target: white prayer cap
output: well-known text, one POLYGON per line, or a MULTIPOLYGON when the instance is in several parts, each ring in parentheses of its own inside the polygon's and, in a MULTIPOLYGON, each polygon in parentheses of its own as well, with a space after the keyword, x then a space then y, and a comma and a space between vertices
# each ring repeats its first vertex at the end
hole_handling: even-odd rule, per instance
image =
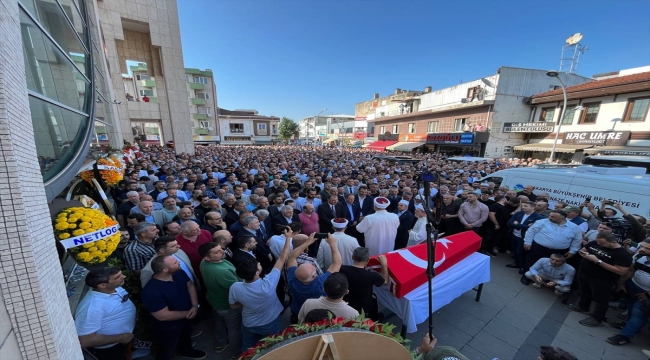
POLYGON ((409 205, 409 201, 404 200, 400 200, 399 204, 402 204, 407 206, 409 205))
POLYGON ((383 197, 378 197, 374 199, 374 204, 377 208, 381 209, 385 209, 390 205, 390 201, 387 198, 383 197))
POLYGON ((418 205, 415 205, 415 208, 416 210, 425 211, 424 207, 420 204, 416 204, 418 205))
POLYGON ((341 229, 346 227, 348 223, 348 222, 346 219, 342 218, 336 218, 332 220, 331 221, 331 222, 334 228, 336 228, 341 229))

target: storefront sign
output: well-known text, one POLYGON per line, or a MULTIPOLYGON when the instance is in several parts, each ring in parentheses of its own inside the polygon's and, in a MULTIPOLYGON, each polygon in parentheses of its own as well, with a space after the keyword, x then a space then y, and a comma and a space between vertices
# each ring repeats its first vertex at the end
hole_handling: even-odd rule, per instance
POLYGON ((193 141, 219 141, 219 136, 204 136, 194 135, 193 137, 193 141))
POLYGON ((600 152, 601 154, 606 155, 623 155, 642 156, 650 156, 650 151, 638 151, 618 150, 605 150, 600 152))
POLYGON ((407 134, 405 135, 400 135, 399 137, 399 141, 402 142, 422 142, 427 141, 427 135, 425 134, 407 134))
POLYGON ((504 123, 503 128, 503 133, 548 133, 553 132, 554 128, 553 123, 541 122, 527 122, 525 123, 504 123))
POLYGON ((431 134, 428 134, 426 140, 428 144, 451 144, 470 145, 474 144, 474 133, 435 133, 431 134))
POLYGON ((379 135, 378 136, 378 140, 381 141, 398 141, 399 137, 399 134, 381 134, 379 135))
POLYGON ((145 138, 148 141, 160 141, 160 139, 159 135, 146 135, 145 138))
POLYGON ((241 136, 243 137, 235 136, 224 136, 224 141, 240 142, 245 141, 251 141, 251 137, 249 136, 241 136))
POLYGON ((630 137, 631 131, 602 131, 600 132, 569 132, 565 133, 562 143, 565 144, 584 144, 617 146, 625 146, 630 137))

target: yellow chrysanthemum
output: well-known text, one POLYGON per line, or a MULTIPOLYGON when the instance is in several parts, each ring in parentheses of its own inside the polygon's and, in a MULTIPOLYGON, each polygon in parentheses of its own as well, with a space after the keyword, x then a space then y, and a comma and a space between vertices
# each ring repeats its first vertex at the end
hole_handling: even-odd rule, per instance
POLYGON ((85 234, 85 231, 80 229, 76 229, 78 230, 75 230, 71 233, 75 236, 79 236, 85 234))
POLYGON ((55 222, 58 223, 67 222, 67 217, 65 216, 60 216, 56 218, 55 222))
POLYGON ((83 214, 85 215, 80 219, 84 222, 88 222, 92 221, 92 219, 89 215, 88 217, 87 214, 83 214))
POLYGON ((81 223, 80 222, 79 227, 81 229, 85 229, 83 230, 90 228, 91 226, 92 225, 88 222, 85 222, 85 221, 81 223))
POLYGON ((95 232, 96 230, 92 228, 88 228, 90 229, 86 229, 85 232, 86 234, 95 232))
POLYGON ((69 223, 67 227, 69 229, 75 229, 77 228, 77 224, 73 223, 69 223))
POLYGON ((68 229, 68 225, 70 225, 66 222, 64 223, 58 223, 55 225, 55 229, 58 230, 64 230, 68 229))
POLYGON ((66 239, 70 237, 70 234, 68 233, 61 233, 58 235, 59 239, 66 239))
MULTIPOLYGON (((98 248, 96 246, 93 246, 89 248, 88 251, 92 253, 93 252, 99 251, 98 250, 98 248)), ((94 245, 94 243, 92 244, 94 245)))

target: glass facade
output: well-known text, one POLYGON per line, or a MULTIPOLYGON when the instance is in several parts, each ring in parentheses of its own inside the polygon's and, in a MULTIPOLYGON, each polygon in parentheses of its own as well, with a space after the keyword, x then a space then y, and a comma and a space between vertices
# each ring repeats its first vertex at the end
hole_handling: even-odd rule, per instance
POLYGON ((81 0, 20 0, 20 21, 26 73, 26 79, 38 158, 46 187, 81 157, 85 158, 88 144, 94 138, 99 138, 93 132, 96 106, 101 108, 102 114, 96 114, 104 118, 110 117, 103 112, 108 106, 108 101, 102 94, 106 93, 105 81, 101 73, 93 60, 97 60, 97 46, 91 33, 96 29, 89 28, 89 18, 86 13, 86 2, 81 0))

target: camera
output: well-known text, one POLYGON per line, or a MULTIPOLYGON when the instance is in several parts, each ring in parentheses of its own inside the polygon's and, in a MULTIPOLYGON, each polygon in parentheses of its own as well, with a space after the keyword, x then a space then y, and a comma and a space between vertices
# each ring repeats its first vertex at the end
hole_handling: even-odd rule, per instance
POLYGON ((612 229, 612 233, 617 237, 619 243, 628 238, 628 235, 631 228, 632 227, 630 222, 622 218, 610 218, 606 220, 610 223, 612 229))
POLYGON ((315 235, 315 239, 320 240, 322 240, 327 239, 329 234, 327 233, 316 233, 315 235))
POLYGON ((420 173, 415 176, 415 180, 418 182, 437 182, 439 181, 439 177, 437 173, 433 173, 429 170, 425 168, 424 169, 420 171, 420 173))

